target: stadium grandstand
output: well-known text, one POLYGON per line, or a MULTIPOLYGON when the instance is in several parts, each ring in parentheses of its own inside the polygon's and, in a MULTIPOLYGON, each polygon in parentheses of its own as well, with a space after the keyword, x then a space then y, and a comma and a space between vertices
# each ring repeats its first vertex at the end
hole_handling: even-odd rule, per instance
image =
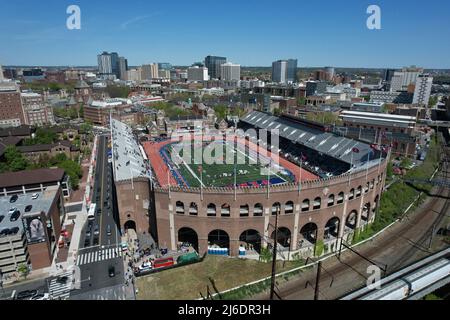
POLYGON ((290 161, 300 164, 302 162, 303 167, 323 178, 339 175, 352 169, 355 169, 366 165, 370 162, 380 158, 380 153, 376 150, 366 143, 346 138, 329 132, 329 128, 307 121, 286 115, 280 117, 276 117, 269 114, 257 111, 253 111, 242 119, 239 125, 244 130, 251 128, 270 130, 278 130, 280 142, 280 151, 281 155, 290 161))

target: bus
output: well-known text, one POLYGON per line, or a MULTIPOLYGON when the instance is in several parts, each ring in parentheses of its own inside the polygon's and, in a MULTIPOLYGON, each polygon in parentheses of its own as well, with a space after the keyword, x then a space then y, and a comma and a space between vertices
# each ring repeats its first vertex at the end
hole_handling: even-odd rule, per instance
POLYGON ((94 220, 95 218, 96 203, 92 203, 90 206, 88 213, 88 220, 94 220))

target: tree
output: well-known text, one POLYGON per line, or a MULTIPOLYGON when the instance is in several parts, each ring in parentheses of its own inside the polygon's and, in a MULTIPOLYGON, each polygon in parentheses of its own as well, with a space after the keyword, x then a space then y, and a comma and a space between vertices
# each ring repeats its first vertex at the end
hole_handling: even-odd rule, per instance
POLYGON ((64 169, 64 170, 69 176, 71 180, 72 187, 76 190, 77 190, 79 185, 79 181, 82 176, 82 170, 80 165, 76 162, 65 157, 65 154, 61 154, 56 157, 60 157, 56 160, 59 160, 57 164, 56 164, 58 168, 64 169))
POLYGON ((227 106, 222 104, 220 104, 213 107, 213 108, 215 112, 218 119, 219 120, 225 119, 227 114, 228 110, 227 106))
POLYGON ((47 144, 52 144, 56 142, 58 138, 57 134, 49 129, 50 128, 38 128, 35 133, 35 134, 34 138, 29 138, 24 141, 24 144, 30 146, 28 145, 47 144))
POLYGON ((436 96, 432 96, 429 98, 429 102, 428 106, 431 108, 433 108, 438 102, 438 97, 436 96))
POLYGON ((25 170, 29 164, 27 160, 23 155, 23 154, 19 152, 15 146, 10 145, 6 147, 4 155, 6 162, 6 166, 8 171, 12 171, 14 172, 18 171, 25 170))
POLYGON ((280 116, 281 114, 281 112, 279 108, 275 108, 273 112, 274 116, 280 116))
POLYGON ((300 97, 298 98, 297 99, 297 105, 301 106, 306 105, 306 98, 304 97, 300 97))
POLYGON ((261 247, 260 257, 259 257, 262 262, 270 262, 272 259, 272 252, 269 248, 263 247, 262 249, 261 247))
POLYGON ((20 275, 26 279, 26 277, 27 277, 29 273, 29 269, 28 265, 27 265, 24 263, 17 265, 17 273, 18 271, 20 275))

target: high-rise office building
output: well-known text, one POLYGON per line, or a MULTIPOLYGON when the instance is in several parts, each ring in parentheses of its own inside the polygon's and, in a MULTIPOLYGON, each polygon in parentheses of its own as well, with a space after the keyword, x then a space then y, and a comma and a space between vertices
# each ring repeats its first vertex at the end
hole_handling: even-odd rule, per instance
POLYGON ((296 82, 297 80, 297 76, 298 60, 296 59, 288 59, 287 62, 287 76, 286 78, 287 82, 296 82))
POLYGON ((159 74, 158 73, 158 65, 154 63, 152 64, 144 65, 143 64, 141 68, 142 70, 142 77, 141 75, 142 80, 148 80, 156 78, 158 78, 159 74))
POLYGON ((193 66, 188 68, 188 80, 191 81, 207 81, 208 79, 208 69, 205 67, 193 66))
POLYGON ((1 65, 0 66, 0 82, 4 80, 3 69, 1 65))
POLYGON ((432 87, 433 81, 433 77, 427 74, 423 74, 418 76, 416 81, 414 94, 413 101, 414 104, 428 105, 430 98, 432 87))
POLYGON ((330 66, 326 66, 328 67, 325 67, 325 71, 327 78, 328 81, 332 81, 335 75, 335 68, 330 66))
POLYGON ((226 81, 240 80, 240 65, 238 64, 234 64, 230 62, 226 63, 225 63, 220 66, 220 79, 226 81))
POLYGON ((122 78, 121 77, 120 64, 120 60, 119 55, 115 52, 109 53, 105 51, 106 52, 103 52, 97 56, 98 62, 98 71, 101 76, 108 78, 114 76, 118 79, 122 78))
POLYGON ((287 61, 285 60, 279 60, 272 63, 272 80, 273 82, 282 83, 286 83, 287 81, 287 61))
POLYGON ((111 54, 111 58, 112 74, 114 74, 118 80, 120 77, 120 72, 119 61, 119 57, 117 53, 116 52, 112 52, 111 54))
POLYGON ((205 66, 208 70, 208 73, 210 77, 210 79, 219 79, 221 75, 221 65, 226 63, 227 62, 227 58, 226 57, 212 56, 207 56, 205 59, 205 66))
POLYGON ((281 83, 296 82, 297 64, 298 63, 297 59, 290 59, 286 60, 279 60, 272 63, 272 81, 274 82, 281 83))
POLYGON ((127 59, 126 59, 123 57, 119 57, 118 63, 119 65, 119 78, 122 80, 128 80, 127 76, 128 64, 127 59))
POLYGON ((104 75, 111 75, 112 73, 112 66, 111 55, 107 52, 103 52, 97 56, 98 60, 98 70, 99 74, 104 75))

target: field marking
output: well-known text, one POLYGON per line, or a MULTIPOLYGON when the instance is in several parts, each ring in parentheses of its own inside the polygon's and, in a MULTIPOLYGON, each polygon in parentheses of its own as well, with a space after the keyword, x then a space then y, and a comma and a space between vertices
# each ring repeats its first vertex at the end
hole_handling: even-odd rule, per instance
MULTIPOLYGON (((181 159, 183 164, 193 176, 193 177, 197 179, 204 188, 205 186, 203 182, 202 182, 189 166, 184 160, 182 156, 181 158, 179 154, 180 153, 176 154, 177 157, 181 159)), ((171 145, 171 153, 172 155, 173 148, 171 145)))
MULTIPOLYGON (((239 151, 240 153, 244 154, 244 156, 252 160, 252 161, 256 161, 257 164, 258 163, 256 158, 256 160, 255 159, 250 157, 250 151, 248 156, 246 153, 244 153, 237 147, 235 150, 239 151)), ((286 179, 280 176, 274 172, 269 172, 272 173, 282 180, 285 182, 283 183, 287 183, 286 179)), ((252 150, 255 152, 259 155, 265 156, 260 153, 256 151, 252 150)), ((251 152, 251 148, 249 147, 248 148, 251 152)), ((270 155, 268 158, 271 159, 270 155)), ((270 180, 268 182, 270 185, 270 180)), ((285 170, 287 169, 285 168, 284 168, 285 170)))

